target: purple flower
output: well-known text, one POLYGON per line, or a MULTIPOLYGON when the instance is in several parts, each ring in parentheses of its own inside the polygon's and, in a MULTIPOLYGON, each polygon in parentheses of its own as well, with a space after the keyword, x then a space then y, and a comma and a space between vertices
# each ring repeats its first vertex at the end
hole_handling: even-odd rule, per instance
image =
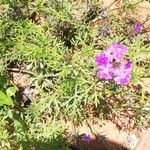
POLYGON ((124 57, 128 52, 128 50, 126 46, 122 44, 116 43, 111 45, 110 46, 105 52, 104 52, 109 59, 111 61, 115 60, 118 61, 122 60, 124 57))
POLYGON ((134 25, 134 28, 137 33, 141 31, 142 29, 142 25, 138 23, 134 25))
POLYGON ((127 85, 128 84, 130 79, 131 79, 131 72, 130 68, 126 69, 123 64, 122 66, 119 67, 121 68, 116 68, 114 71, 114 80, 117 84, 122 85, 127 85))
POLYGON ((119 85, 127 85, 128 84, 131 77, 131 73, 127 74, 124 75, 123 73, 119 75, 115 77, 114 76, 114 81, 119 85))
POLYGON ((99 72, 98 70, 97 75, 100 79, 104 79, 108 80, 112 79, 112 75, 113 71, 112 64, 108 64, 108 65, 104 67, 100 66, 99 67, 99 72))
POLYGON ((124 66, 126 70, 127 69, 130 69, 132 67, 132 63, 133 62, 129 61, 127 62, 126 62, 124 66))
POLYGON ((121 78, 121 76, 117 76, 119 77, 115 77, 114 80, 118 85, 127 85, 129 83, 130 77, 126 76, 128 77, 121 78))
POLYGON ((96 56, 96 61, 98 65, 105 66, 109 63, 109 59, 107 58, 105 54, 102 53, 102 54, 96 56))
POLYGON ((83 140, 87 142, 91 141, 91 139, 92 139, 90 135, 88 135, 84 134, 83 136, 83 140))

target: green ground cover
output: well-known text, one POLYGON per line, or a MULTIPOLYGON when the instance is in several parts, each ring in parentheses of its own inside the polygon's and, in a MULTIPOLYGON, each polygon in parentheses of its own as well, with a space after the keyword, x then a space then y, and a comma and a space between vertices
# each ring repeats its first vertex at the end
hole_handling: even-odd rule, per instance
POLYGON ((91 116, 100 120, 116 117, 120 117, 126 111, 132 112, 132 118, 135 126, 146 126, 150 119, 150 105, 149 100, 150 94, 144 89, 145 83, 142 79, 144 79, 148 82, 150 75, 150 58, 142 56, 147 56, 150 50, 150 46, 143 35, 146 30, 141 22, 141 28, 138 33, 134 27, 138 22, 129 15, 139 6, 137 2, 124 1, 123 6, 118 8, 119 16, 115 14, 107 8, 105 8, 96 1, 82 1, 84 2, 68 0, 0 0, 0 7, 0 77, 0 149, 7 150, 29 149, 42 150, 69 149, 70 144, 66 141, 66 129, 64 121, 72 121, 77 124, 91 116), (124 45, 128 48, 128 53, 124 59, 132 61, 132 77, 127 85, 120 85, 116 84, 110 80, 106 80, 100 79, 97 75, 98 67, 95 60, 96 56, 106 50, 112 43, 120 43, 124 45), (27 104, 18 96, 24 92, 27 87, 21 87, 15 84, 10 76, 14 71, 23 75, 27 75, 31 83, 29 90, 34 90, 34 94, 33 99, 29 99, 27 104))

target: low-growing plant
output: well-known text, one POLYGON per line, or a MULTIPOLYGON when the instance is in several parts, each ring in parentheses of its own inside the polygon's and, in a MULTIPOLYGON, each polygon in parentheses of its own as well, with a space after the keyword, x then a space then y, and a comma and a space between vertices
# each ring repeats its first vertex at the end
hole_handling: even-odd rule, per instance
MULTIPOLYGON (((54 0, 49 1, 37 0, 38 1, 27 0, 23 1, 19 0, 12 1, 4 0, 0 4, 0 57, 1 61, 0 68, 0 120, 0 149, 48 149, 52 150, 59 149, 69 149, 69 144, 64 142, 66 135, 65 136, 66 121, 73 121, 75 125, 79 123, 83 120, 89 118, 93 121, 96 117, 100 122, 104 119, 108 119, 116 122, 115 118, 124 117, 133 121, 134 126, 139 126, 144 125, 149 122, 150 117, 149 108, 150 108, 149 99, 150 94, 145 85, 144 79, 149 80, 149 59, 148 55, 150 48, 149 44, 145 44, 145 40, 143 36, 144 25, 129 15, 128 10, 133 11, 138 2, 132 3, 130 1, 120 2, 120 7, 117 9, 119 13, 114 14, 110 7, 105 7, 99 4, 97 0, 95 1, 82 2, 82 6, 78 1, 64 0, 54 0), (30 104, 21 106, 20 101, 16 94, 22 89, 21 95, 28 93, 33 90, 32 96, 33 98, 29 99, 30 104), (25 76, 30 80, 31 84, 22 86, 15 83, 15 75, 18 74, 25 76)), ((17 79, 20 83, 23 81, 17 79)), ((85 140, 89 139, 88 135, 85 140)))

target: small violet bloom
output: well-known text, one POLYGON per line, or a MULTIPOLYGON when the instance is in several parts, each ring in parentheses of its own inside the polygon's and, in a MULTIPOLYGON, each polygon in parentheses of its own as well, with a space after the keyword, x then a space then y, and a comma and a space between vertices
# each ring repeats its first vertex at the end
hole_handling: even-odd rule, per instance
POLYGON ((108 80, 112 79, 112 75, 113 71, 112 64, 108 64, 108 65, 104 67, 100 66, 99 67, 99 72, 98 70, 97 75, 100 79, 104 79, 108 80))
POLYGON ((107 58, 105 54, 102 53, 102 54, 96 56, 96 61, 99 66, 105 66, 109 63, 109 59, 107 58))
POLYGON ((86 142, 88 142, 92 140, 91 136, 89 135, 84 134, 83 136, 83 140, 86 142))
POLYGON ((137 33, 141 31, 142 29, 142 25, 138 23, 134 25, 134 28, 137 33))
POLYGON ((130 69, 132 66, 132 62, 130 61, 126 62, 124 65, 125 69, 130 69))
POLYGON ((109 59, 111 61, 115 60, 118 61, 123 59, 124 57, 128 52, 128 48, 124 45, 117 43, 110 45, 110 47, 104 52, 109 59))
POLYGON ((119 68, 114 71, 114 80, 117 84, 122 85, 127 85, 128 84, 130 79, 131 79, 131 71, 126 69, 122 67, 119 68))

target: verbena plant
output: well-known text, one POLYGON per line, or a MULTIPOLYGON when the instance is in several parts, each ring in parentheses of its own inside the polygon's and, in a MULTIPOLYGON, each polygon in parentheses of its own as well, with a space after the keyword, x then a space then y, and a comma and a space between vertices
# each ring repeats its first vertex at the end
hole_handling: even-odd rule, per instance
POLYGON ((39 149, 44 144, 48 147, 62 146, 62 149, 68 148, 68 144, 65 144, 63 148, 62 144, 65 138, 60 136, 64 132, 65 126, 62 122, 65 120, 71 120, 77 123, 92 116, 94 118, 102 119, 116 116, 120 117, 124 111, 129 110, 134 114, 133 120, 137 126, 149 121, 149 110, 144 109, 149 107, 149 94, 144 90, 145 83, 138 82, 143 78, 149 78, 149 59, 141 56, 147 55, 150 49, 149 45, 145 43, 145 39, 141 36, 141 31, 137 32, 134 27, 137 22, 125 11, 131 9, 137 5, 128 2, 118 9, 120 13, 126 13, 127 18, 123 18, 124 15, 120 18, 116 16, 108 9, 101 6, 96 2, 92 1, 83 2, 82 6, 77 2, 67 0, 61 1, 57 0, 46 1, 40 0, 36 1, 28 0, 22 1, 18 0, 14 1, 5 0, 1 1, 0 30, 1 31, 0 38, 1 66, 0 64, 2 78, 6 72, 8 75, 10 72, 17 71, 23 74, 29 74, 36 94, 35 98, 28 107, 21 108, 15 94, 16 86, 9 83, 10 79, 8 77, 6 83, 2 84, 1 98, 0 102, 1 112, 0 116, 1 120, 1 148, 6 149, 13 147, 22 149, 33 148, 39 149), (105 51, 112 43, 123 43, 128 49, 128 54, 124 59, 132 61, 133 66, 130 81, 128 85, 118 85, 110 81, 100 79, 97 75, 98 68, 95 61, 95 57, 105 51), (136 86, 140 83, 140 89, 136 86), (20 64, 20 69, 16 64, 20 64), (76 9, 77 14, 73 13, 76 9), (78 20, 77 15, 81 16, 78 20), (55 145, 59 141, 61 143, 55 145))

